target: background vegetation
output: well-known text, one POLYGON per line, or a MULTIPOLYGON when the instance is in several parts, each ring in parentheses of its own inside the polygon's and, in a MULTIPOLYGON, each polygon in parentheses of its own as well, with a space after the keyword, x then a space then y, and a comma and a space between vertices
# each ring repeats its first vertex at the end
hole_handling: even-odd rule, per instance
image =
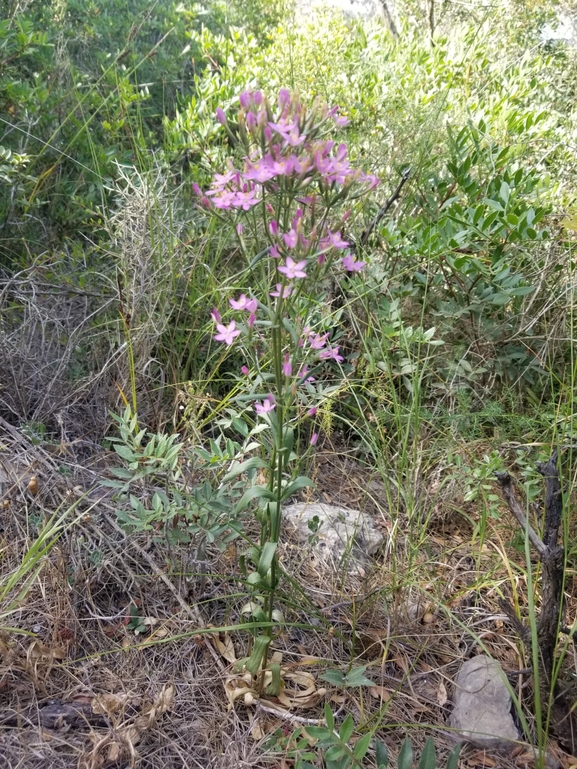
MULTIPOLYGON (((380 16, 365 21, 329 8, 304 9, 288 0, 90 0, 3 0, 0 24, 0 420, 6 437, 0 449, 21 470, 0 492, 14 508, 16 551, 4 553, 0 616, 11 615, 38 582, 38 565, 67 526, 51 517, 62 501, 56 496, 32 503, 26 483, 37 474, 35 452, 58 452, 51 492, 69 474, 85 488, 102 480, 90 474, 95 463, 118 464, 114 482, 120 491, 109 522, 119 538, 137 513, 140 534, 155 538, 156 558, 170 578, 191 569, 178 549, 184 542, 224 580, 221 558, 237 534, 251 527, 230 513, 242 492, 225 479, 231 462, 245 451, 252 423, 232 408, 230 396, 239 392, 240 356, 214 342, 210 313, 246 280, 234 224, 211 216, 200 205, 193 184, 204 189, 237 151, 226 128, 214 117, 219 107, 235 119, 240 92, 259 88, 274 100, 281 87, 296 91, 305 104, 320 98, 350 120, 334 137, 347 143, 351 161, 382 180, 342 229, 368 267, 363 274, 319 285, 317 316, 346 357, 333 378, 324 374, 327 394, 319 408, 319 455, 348 459, 379 484, 378 502, 386 512, 391 538, 382 604, 402 606, 415 591, 449 612, 449 601, 431 587, 433 562, 450 560, 448 531, 456 531, 476 563, 476 573, 462 590, 502 593, 510 579, 521 615, 526 606, 516 592, 531 570, 518 535, 503 523, 504 511, 492 479, 495 470, 514 470, 530 504, 542 495, 535 464, 560 449, 567 511, 575 491, 574 443, 577 438, 575 328, 577 181, 576 127, 577 57, 572 45, 544 37, 544 26, 575 10, 570 3, 505 0, 462 3, 401 0, 393 11, 393 32, 380 16), (14 574, 29 552, 26 591, 15 585, 14 574), (165 489, 167 504, 153 503, 148 482, 165 489), (499 541, 498 555, 486 560, 487 540, 499 541), (390 204, 367 239, 362 236, 389 200, 390 204), (431 538, 438 535, 440 551, 431 551, 431 538)), ((339 496, 322 481, 304 429, 295 438, 295 452, 326 498, 339 496)), ((567 513, 563 533, 569 579, 577 550, 573 523, 567 513)), ((104 546, 100 543, 74 555, 82 569, 99 568, 104 546)), ((273 749, 297 760, 280 737, 273 749)), ((371 736, 382 722, 361 719, 371 736)), ((34 626, 24 611, 21 627, 34 626)))

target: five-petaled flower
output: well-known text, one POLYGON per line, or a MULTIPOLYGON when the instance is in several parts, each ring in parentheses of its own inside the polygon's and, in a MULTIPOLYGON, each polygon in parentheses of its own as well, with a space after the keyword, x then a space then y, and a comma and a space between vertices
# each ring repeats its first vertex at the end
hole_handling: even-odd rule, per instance
POLYGON ((306 273, 304 270, 307 264, 306 259, 295 263, 291 257, 287 257, 285 266, 278 266, 279 272, 283 273, 288 279, 306 278, 306 273))
POLYGON ((282 296, 283 300, 289 297, 292 291, 292 286, 289 284, 285 285, 284 290, 281 283, 276 283, 276 290, 270 292, 270 296, 278 298, 282 296))
POLYGON ((255 404, 255 410, 259 415, 263 415, 272 411, 273 411, 276 405, 274 395, 271 393, 266 396, 262 404, 258 403, 255 404))
POLYGON ((218 322, 216 326, 218 333, 214 337, 215 340, 224 342, 227 346, 231 346, 233 343, 235 338, 241 333, 240 329, 236 329, 236 324, 234 320, 227 326, 218 322))
POLYGON ((229 303, 232 308, 236 310, 245 310, 253 314, 256 310, 258 305, 256 298, 249 299, 243 292, 238 300, 230 299, 229 303))
POLYGON ((310 333, 308 339, 311 349, 322 349, 325 345, 329 335, 327 332, 323 335, 312 333, 310 333))
POLYGON ((350 272, 361 272, 364 268, 366 266, 366 262, 362 261, 356 261, 351 254, 347 254, 342 260, 342 263, 346 270, 350 272))
POLYGON ((346 248, 350 244, 343 240, 340 232, 333 233, 329 231, 328 234, 328 239, 332 247, 339 249, 346 248))
POLYGON ((322 351, 319 355, 319 359, 333 359, 339 363, 342 363, 344 359, 339 353, 339 346, 335 346, 337 347, 327 349, 322 351))

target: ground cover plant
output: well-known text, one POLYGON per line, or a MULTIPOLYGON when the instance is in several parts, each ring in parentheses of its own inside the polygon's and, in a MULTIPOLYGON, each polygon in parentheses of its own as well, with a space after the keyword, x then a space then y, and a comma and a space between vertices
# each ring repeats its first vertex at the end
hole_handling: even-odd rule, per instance
POLYGON ((40 2, 8 2, 0 32, 0 756, 7 767, 278 767, 293 769, 574 766, 575 492, 575 48, 544 33, 571 4, 497 1, 497 7, 403 0, 371 19, 284 2, 40 2), (485 652, 504 667, 519 739, 514 745, 457 744, 451 717, 461 663, 485 652), (299 529, 287 509, 320 503, 365 513, 380 544, 373 549, 349 529, 334 552, 320 512, 299 529))

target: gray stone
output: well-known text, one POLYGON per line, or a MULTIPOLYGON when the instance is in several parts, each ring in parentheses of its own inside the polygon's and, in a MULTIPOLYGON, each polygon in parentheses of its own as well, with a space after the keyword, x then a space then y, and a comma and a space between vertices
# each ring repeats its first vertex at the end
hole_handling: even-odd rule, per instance
POLYGON ((326 564, 337 566, 345 565, 350 573, 358 574, 369 561, 369 557, 381 547, 384 541, 384 537, 375 524, 371 516, 358 510, 321 503, 297 503, 283 508, 283 519, 293 530, 295 535, 300 542, 309 544, 313 555, 326 564))
POLYGON ((511 695, 506 685, 503 670, 497 661, 485 655, 478 655, 464 663, 455 681, 454 708, 450 718, 450 725, 461 733, 462 738, 487 747, 500 747, 512 740, 519 740, 519 734, 511 715, 511 695))

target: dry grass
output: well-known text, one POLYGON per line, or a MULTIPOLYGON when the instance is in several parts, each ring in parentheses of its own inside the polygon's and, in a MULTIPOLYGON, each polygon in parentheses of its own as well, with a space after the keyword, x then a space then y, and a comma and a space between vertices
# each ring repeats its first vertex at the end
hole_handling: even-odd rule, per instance
MULTIPOLYGON (((369 507, 389 534, 387 545, 364 578, 312 571, 302 549, 288 541, 282 550, 282 564, 294 582, 284 584, 285 632, 275 640, 273 650, 282 661, 293 708, 276 713, 274 697, 247 708, 240 699, 230 708, 225 686, 231 679, 230 649, 238 659, 246 653, 246 633, 217 633, 214 628, 237 623, 243 599, 235 553, 208 552, 207 575, 200 575, 188 549, 179 550, 170 561, 163 547, 150 539, 125 536, 114 521, 109 500, 98 484, 108 460, 104 454, 81 460, 69 451, 56 457, 3 422, 1 453, 3 471, 2 576, 18 566, 43 517, 89 490, 79 504, 80 520, 53 548, 21 608, 10 623, 30 635, 3 632, 0 636, 0 754, 9 769, 40 767, 94 769, 131 766, 140 769, 188 767, 293 767, 285 748, 292 728, 319 720, 327 699, 340 719, 350 712, 363 731, 374 730, 395 755, 406 735, 411 736, 417 756, 428 735, 434 736, 441 763, 454 744, 447 722, 454 678, 463 660, 482 650, 500 660, 527 707, 530 683, 521 671, 528 666, 521 646, 498 607, 497 598, 514 586, 521 601, 526 588, 520 570, 509 571, 498 550, 514 564, 519 555, 507 545, 486 545, 482 554, 471 553, 466 519, 438 514, 430 519, 427 548, 420 553, 403 579, 391 569, 393 551, 398 565, 407 549, 401 526, 396 538, 377 486, 349 456, 320 454, 320 495, 329 501, 369 507), (377 687, 342 691, 318 679, 325 669, 364 665, 377 687), (298 699, 305 679, 313 686, 309 697, 298 699), (33 474, 39 481, 38 494, 32 494, 28 485, 33 474), (147 629, 142 635, 134 632, 138 623, 147 629)), ((523 746, 503 757, 472 747, 463 752, 462 767, 533 766, 532 754, 523 746)), ((491 541, 508 543, 514 531, 501 521, 491 541)), ((565 768, 571 761, 552 740, 551 751, 565 768)), ((448 510, 456 501, 446 499, 448 510)))

